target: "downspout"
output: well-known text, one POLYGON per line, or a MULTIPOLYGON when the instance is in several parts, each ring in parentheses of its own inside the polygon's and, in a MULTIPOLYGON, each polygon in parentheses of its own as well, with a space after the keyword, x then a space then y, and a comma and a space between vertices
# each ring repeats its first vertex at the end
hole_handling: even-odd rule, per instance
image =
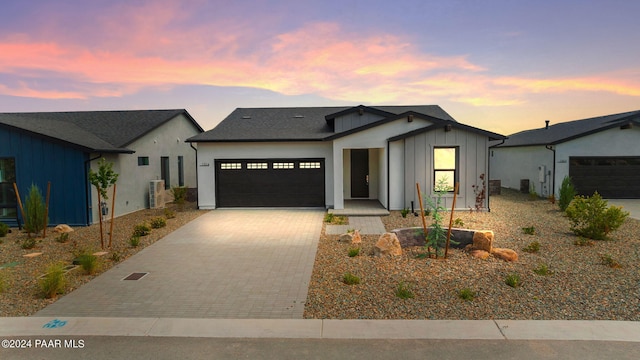
POLYGON ((197 148, 192 145, 194 144, 190 142, 189 144, 191 148, 195 151, 196 155, 196 162, 195 166, 196 174, 196 203, 198 209, 199 207, 199 200, 198 181, 199 176, 198 173, 198 153, 197 148))
POLYGON ((387 188, 387 211, 390 211, 390 142, 387 138, 387 188))
MULTIPOLYGON (((91 194, 89 182, 87 178, 84 179, 86 179, 85 184, 85 192, 87 196, 87 203, 86 224, 87 226, 91 225, 91 214, 92 210, 91 199, 91 194)), ((84 161, 85 169, 85 176, 88 176, 88 174, 90 167, 89 165, 91 161, 93 161, 102 158, 103 154, 99 154, 97 157, 88 159, 84 161)))
MULTIPOLYGON (((504 143, 506 139, 501 139, 503 140, 499 143, 491 146, 489 146, 487 156, 488 161, 487 162, 487 181, 491 180, 490 179, 490 162, 491 150, 492 148, 497 147, 503 144, 505 144, 504 143)), ((487 188, 487 211, 490 212, 490 199, 489 188, 487 188)))
POLYGON ((548 144, 544 146, 548 150, 552 151, 553 153, 552 178, 551 183, 552 181, 552 193, 555 197, 555 183, 556 163, 556 151, 553 147, 553 146, 548 144))

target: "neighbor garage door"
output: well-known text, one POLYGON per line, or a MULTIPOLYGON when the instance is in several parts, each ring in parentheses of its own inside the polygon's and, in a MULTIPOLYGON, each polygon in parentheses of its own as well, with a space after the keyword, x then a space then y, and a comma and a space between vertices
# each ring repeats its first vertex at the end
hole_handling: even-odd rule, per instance
POLYGON ((603 198, 640 198, 640 157, 570 157, 570 163, 569 172, 578 193, 582 195, 591 196, 596 190, 603 198))
POLYGON ((217 207, 325 207, 325 180, 324 159, 252 159, 250 160, 217 160, 215 164, 216 168, 216 199, 217 207))

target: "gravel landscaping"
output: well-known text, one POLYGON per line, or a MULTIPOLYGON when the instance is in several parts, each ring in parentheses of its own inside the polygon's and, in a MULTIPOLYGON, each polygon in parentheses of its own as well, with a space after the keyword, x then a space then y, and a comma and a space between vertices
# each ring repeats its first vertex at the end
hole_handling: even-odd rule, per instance
MULTIPOLYGON (((50 264, 62 261, 66 266, 72 263, 75 253, 82 249, 90 250, 94 252, 102 251, 100 245, 100 226, 96 224, 91 226, 75 228, 67 242, 61 243, 55 240, 60 236, 51 228, 47 229, 47 238, 37 237, 34 249, 23 249, 22 244, 27 238, 27 234, 15 228, 5 237, 0 237, 0 299, 0 316, 26 316, 31 315, 55 301, 55 299, 44 299, 39 288, 38 277, 44 274, 50 264), (34 257, 23 256, 31 253, 43 253, 34 257)), ((195 203, 187 203, 181 209, 171 203, 168 207, 176 217, 166 220, 166 227, 152 229, 150 234, 140 238, 140 244, 135 248, 131 246, 129 240, 136 225, 144 223, 150 224, 152 219, 160 217, 165 218, 165 212, 161 209, 150 209, 138 211, 115 219, 111 249, 104 249, 107 253, 99 258, 100 269, 92 275, 86 275, 80 267, 67 273, 67 285, 64 291, 58 298, 72 291, 88 281, 173 231, 207 211, 197 211, 195 203)), ((105 245, 108 244, 109 221, 105 225, 105 245)))
MULTIPOLYGON (((580 246, 573 244, 579 238, 570 231, 570 224, 556 206, 547 200, 530 200, 528 195, 504 189, 502 195, 491 196, 491 212, 456 212, 453 218, 462 220, 464 228, 495 231, 495 247, 514 249, 519 254, 519 261, 511 263, 491 257, 486 260, 475 259, 464 250, 451 249, 447 260, 416 258, 425 251, 422 247, 406 248, 402 256, 377 258, 371 254, 378 235, 363 235, 359 256, 349 257, 349 250, 357 246, 337 241, 339 235, 325 235, 324 228, 319 244, 305 309, 305 318, 335 319, 451 319, 620 320, 640 321, 640 221, 628 218, 621 228, 610 234, 610 241, 593 241, 591 245, 580 246), (344 273, 350 273, 360 278, 359 284, 349 286, 343 282, 344 273), (512 287, 506 284, 507 277, 515 274, 519 277, 522 286, 512 287), (399 286, 409 290, 412 298, 403 299, 395 295, 399 286), (612 267, 603 262, 603 256, 619 263, 620 267, 612 267), (461 289, 473 295, 473 300, 463 300, 460 295, 461 289), (526 252, 533 242, 538 242, 541 248, 536 252, 526 252), (535 229, 533 236, 524 233, 523 228, 535 229), (539 275, 534 270, 541 272, 546 264, 548 275, 539 275)), ((401 227, 421 226, 421 218, 410 215, 404 219, 398 211, 393 211, 390 216, 382 217, 387 231, 401 227)), ((448 225, 449 213, 444 213, 448 225)))

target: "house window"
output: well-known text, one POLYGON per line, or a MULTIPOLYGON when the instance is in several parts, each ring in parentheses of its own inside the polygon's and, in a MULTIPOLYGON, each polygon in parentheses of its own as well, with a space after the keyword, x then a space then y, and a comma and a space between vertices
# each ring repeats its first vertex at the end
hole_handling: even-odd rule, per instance
POLYGON ((179 184, 177 184, 181 187, 184 186, 184 160, 183 156, 178 156, 178 178, 179 184))
POLYGON ((0 219, 2 218, 15 219, 17 214, 17 201, 13 185, 16 181, 15 166, 15 158, 0 158, 0 219))
POLYGON ((242 169, 242 164, 240 163, 221 163, 220 165, 221 170, 229 170, 242 169))
POLYGON ((164 180, 165 184, 165 189, 170 189, 171 185, 170 184, 170 166, 169 157, 161 157, 161 179, 164 180))
POLYGON ((446 191, 452 192, 454 189, 454 185, 458 180, 458 147, 440 147, 438 148, 434 148, 433 152, 434 174, 434 190, 437 190, 437 187, 442 180, 445 186, 446 191))
POLYGON ((317 169, 321 168, 321 163, 319 162, 300 162, 299 167, 301 169, 317 169))
POLYGON ((268 163, 247 163, 247 169, 268 169, 268 163))
POLYGON ((138 157, 138 166, 148 166, 149 164, 149 157, 138 157))
POLYGON ((295 168, 295 164, 292 162, 275 162, 277 163, 273 163, 273 169, 293 169, 295 168))

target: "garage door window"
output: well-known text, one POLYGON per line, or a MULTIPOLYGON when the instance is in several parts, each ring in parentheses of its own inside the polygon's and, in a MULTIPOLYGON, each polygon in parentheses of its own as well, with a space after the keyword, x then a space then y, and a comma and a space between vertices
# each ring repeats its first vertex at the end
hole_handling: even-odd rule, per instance
POLYGON ((258 169, 268 169, 268 164, 266 163, 247 163, 247 169, 253 170, 258 169))
POLYGON ((274 162, 273 165, 273 169, 295 169, 295 164, 292 162, 274 162))
POLYGON ((299 167, 302 169, 320 169, 321 167, 321 166, 320 162, 300 162, 299 167))
POLYGON ((240 163, 221 163, 221 169, 224 170, 229 170, 242 169, 242 164, 240 163))

